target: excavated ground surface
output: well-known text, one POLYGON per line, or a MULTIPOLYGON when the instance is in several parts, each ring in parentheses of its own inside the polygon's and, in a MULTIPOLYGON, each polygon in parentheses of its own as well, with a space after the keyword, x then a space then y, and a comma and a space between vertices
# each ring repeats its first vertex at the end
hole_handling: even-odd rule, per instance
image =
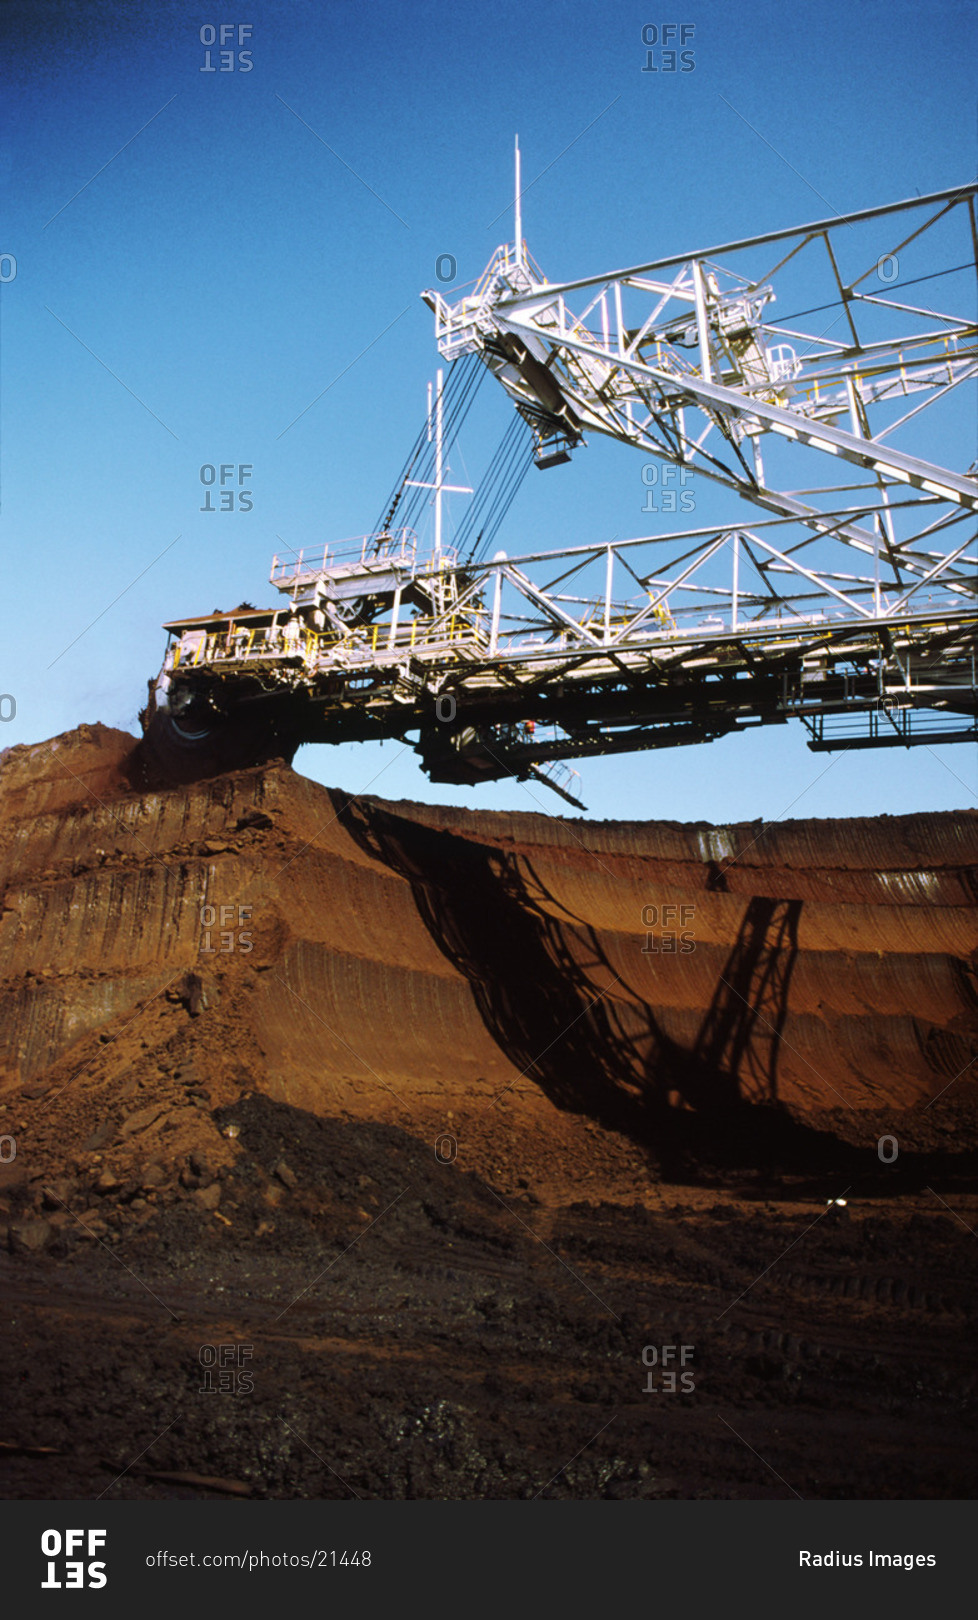
POLYGON ((976 1470, 974 1332, 978 1213, 977 815, 970 813, 713 828, 665 823, 593 823, 345 799, 275 764, 165 791, 148 791, 126 734, 85 726, 63 738, 0 756, 0 1221, 3 1225, 0 1494, 39 1497, 786 1497, 973 1496, 976 1470))

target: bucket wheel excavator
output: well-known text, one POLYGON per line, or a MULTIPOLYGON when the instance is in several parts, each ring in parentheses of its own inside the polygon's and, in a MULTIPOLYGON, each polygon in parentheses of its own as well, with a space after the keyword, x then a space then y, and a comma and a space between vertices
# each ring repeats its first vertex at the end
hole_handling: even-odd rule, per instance
POLYGON ((168 622, 166 656, 143 716, 147 759, 160 777, 199 775, 294 752, 300 743, 398 738, 414 747, 432 780, 470 784, 507 777, 539 780, 577 806, 575 762, 593 755, 702 742, 758 726, 800 720, 814 750, 978 740, 977 467, 940 465, 955 445, 972 444, 978 329, 971 315, 978 251, 973 184, 575 280, 548 282, 523 244, 517 171, 516 231, 469 290, 425 292, 444 363, 423 427, 381 520, 366 537, 274 559, 270 579, 284 600, 277 609, 239 608, 168 622), (565 464, 596 433, 637 449, 655 532, 610 542, 577 539, 557 550, 494 551, 495 538, 526 469, 565 464), (505 438, 449 547, 441 533, 448 455, 480 378, 494 376, 516 408, 505 438), (690 487, 724 489, 730 517, 685 529, 668 515, 691 510, 690 487), (431 503, 435 535, 422 546, 417 526, 431 503))

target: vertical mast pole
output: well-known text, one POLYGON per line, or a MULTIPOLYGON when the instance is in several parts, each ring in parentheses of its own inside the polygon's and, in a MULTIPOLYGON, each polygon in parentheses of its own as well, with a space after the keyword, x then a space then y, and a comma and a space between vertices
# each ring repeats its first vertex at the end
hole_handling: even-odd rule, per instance
POLYGON ((521 163, 518 134, 515 138, 515 202, 514 206, 515 222, 515 253, 517 266, 523 266, 523 243, 521 199, 521 163))
POLYGON ((442 510, 443 488, 443 371, 439 369, 436 376, 435 437, 435 555, 440 558, 442 549, 442 510))
POLYGON ((613 548, 609 544, 606 554, 605 601, 604 608, 604 638, 606 642, 610 640, 611 605, 612 599, 614 557, 613 548))
POLYGON ((738 627, 739 598, 740 534, 736 531, 732 537, 733 557, 732 580, 731 629, 735 631, 738 627))

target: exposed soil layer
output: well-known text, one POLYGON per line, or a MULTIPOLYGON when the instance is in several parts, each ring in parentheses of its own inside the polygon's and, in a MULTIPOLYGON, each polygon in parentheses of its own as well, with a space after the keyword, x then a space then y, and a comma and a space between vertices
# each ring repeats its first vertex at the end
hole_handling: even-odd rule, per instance
POLYGON ((0 1495, 159 1496, 972 1496, 976 1473, 974 1335, 978 1169, 978 814, 729 826, 587 822, 346 799, 276 763, 166 790, 147 788, 133 738, 95 726, 0 756, 0 1214, 4 1240, 0 1495))

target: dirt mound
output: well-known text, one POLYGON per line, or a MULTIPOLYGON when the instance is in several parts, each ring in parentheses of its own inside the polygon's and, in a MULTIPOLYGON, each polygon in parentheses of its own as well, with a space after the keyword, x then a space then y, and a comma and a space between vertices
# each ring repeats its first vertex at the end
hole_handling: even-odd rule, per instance
POLYGON ((128 789, 139 776, 137 741, 129 734, 97 723, 83 725, 68 733, 35 745, 23 744, 0 751, 0 817, 5 825, 11 819, 59 811, 74 803, 114 797, 128 789))

